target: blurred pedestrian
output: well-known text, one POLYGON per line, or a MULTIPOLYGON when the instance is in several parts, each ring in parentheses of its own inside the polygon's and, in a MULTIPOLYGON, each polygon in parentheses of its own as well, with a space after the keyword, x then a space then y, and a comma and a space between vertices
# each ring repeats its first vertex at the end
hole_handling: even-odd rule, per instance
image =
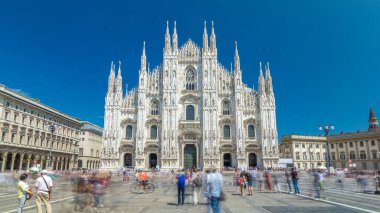
POLYGON ((285 174, 285 178, 287 182, 289 189, 289 193, 292 194, 291 181, 291 177, 290 173, 286 168, 285 174))
POLYGON ((320 175, 319 173, 321 172, 317 171, 313 171, 312 174, 314 178, 313 185, 313 187, 316 193, 316 197, 314 197, 319 199, 321 197, 320 194, 321 187, 320 186, 320 175))
POLYGON ((220 173, 216 173, 216 169, 214 168, 212 168, 210 172, 211 172, 208 176, 207 181, 208 189, 208 193, 210 201, 210 206, 212 209, 214 213, 219 213, 220 211, 220 199, 222 191, 223 182, 223 178, 221 174, 220 173))
POLYGON ((280 178, 279 175, 280 175, 277 171, 273 171, 272 176, 274 185, 274 189, 276 193, 280 193, 281 191, 280 192, 279 179, 280 178))
POLYGON ((323 191, 325 190, 324 179, 324 175, 322 171, 321 170, 317 170, 319 171, 317 172, 319 176, 318 182, 319 181, 320 190, 323 191))
POLYGON ((267 169, 264 171, 264 175, 266 187, 267 190, 271 191, 271 186, 270 182, 271 178, 271 174, 269 170, 267 169))
POLYGON ((193 178, 192 176, 191 182, 193 185, 193 204, 196 205, 199 203, 199 193, 201 189, 202 185, 202 177, 199 171, 195 173, 194 172, 193 178))

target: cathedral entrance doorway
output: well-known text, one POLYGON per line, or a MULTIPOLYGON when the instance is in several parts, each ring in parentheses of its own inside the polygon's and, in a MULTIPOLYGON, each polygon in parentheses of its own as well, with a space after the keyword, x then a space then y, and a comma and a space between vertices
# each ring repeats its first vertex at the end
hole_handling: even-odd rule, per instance
POLYGON ((186 144, 184 148, 184 158, 183 167, 186 168, 190 168, 197 167, 197 150, 195 145, 193 144, 186 144))
POLYGON ((149 156, 149 168, 153 168, 154 169, 156 167, 157 163, 157 155, 155 153, 151 153, 149 156))
POLYGON ((232 167, 232 163, 231 154, 229 153, 225 153, 223 156, 223 166, 226 167, 232 167))
POLYGON ((257 157, 255 153, 250 153, 248 159, 249 157, 249 167, 256 167, 257 165, 257 157))
POLYGON ((130 153, 126 153, 124 156, 124 166, 132 166, 132 154, 130 153))

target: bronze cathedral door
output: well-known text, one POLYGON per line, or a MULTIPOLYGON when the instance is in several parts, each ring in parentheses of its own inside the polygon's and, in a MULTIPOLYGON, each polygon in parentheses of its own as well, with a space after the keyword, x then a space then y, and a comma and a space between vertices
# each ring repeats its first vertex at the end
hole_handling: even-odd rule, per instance
POLYGON ((183 167, 187 169, 188 168, 193 168, 193 167, 197 168, 197 151, 195 145, 191 144, 186 144, 184 150, 184 160, 183 167))

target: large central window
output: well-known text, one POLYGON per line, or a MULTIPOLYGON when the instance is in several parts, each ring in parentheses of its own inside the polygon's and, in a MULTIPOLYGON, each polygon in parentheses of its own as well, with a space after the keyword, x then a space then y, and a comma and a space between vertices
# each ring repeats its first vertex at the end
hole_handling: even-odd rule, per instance
POLYGON ((151 135, 150 133, 151 139, 157 139, 157 134, 158 136, 157 131, 157 126, 156 125, 152 125, 151 128, 151 135))
POLYGON ((126 128, 126 139, 131 139, 132 137, 132 131, 133 129, 131 125, 128 125, 126 128))
POLYGON ((186 106, 186 120, 195 120, 195 110, 193 105, 190 105, 186 106))
POLYGON ((186 90, 195 90, 196 78, 196 73, 194 69, 191 68, 187 70, 186 75, 186 90))
POLYGON ((230 126, 228 125, 224 125, 223 129, 224 133, 225 134, 223 134, 225 139, 230 139, 230 126))
POLYGON ((249 125, 248 128, 248 138, 255 138, 255 130, 253 125, 249 125))

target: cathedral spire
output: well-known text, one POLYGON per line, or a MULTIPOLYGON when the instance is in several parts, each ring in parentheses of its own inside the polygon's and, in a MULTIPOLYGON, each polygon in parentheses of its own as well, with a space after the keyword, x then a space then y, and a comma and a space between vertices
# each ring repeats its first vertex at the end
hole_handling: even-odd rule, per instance
POLYGON ((266 75, 265 73, 266 80, 266 84, 267 92, 273 92, 273 87, 272 80, 270 72, 270 69, 269 62, 267 62, 266 69, 266 75))
POLYGON ((235 65, 234 63, 235 67, 235 71, 240 71, 240 60, 238 50, 237 41, 235 41, 235 55, 234 59, 235 65))
POLYGON ((369 130, 378 128, 378 120, 374 111, 371 105, 370 107, 370 111, 369 118, 368 123, 369 121, 369 130))
POLYGON ((122 84, 121 69, 121 61, 119 61, 118 73, 117 77, 115 81, 115 91, 119 93, 121 92, 122 94, 122 84))
POLYGON ((140 72, 143 71, 147 70, 146 69, 146 61, 145 46, 145 40, 143 43, 143 49, 141 59, 141 65, 140 72))
POLYGON ((110 73, 108 83, 108 93, 112 93, 114 92, 115 80, 115 68, 113 60, 111 63, 110 73))
POLYGON ((208 49, 208 37, 207 28, 206 21, 204 21, 204 26, 203 41, 203 51, 207 51, 208 49))
POLYGON ((173 46, 173 50, 177 50, 178 48, 178 38, 176 28, 176 21, 174 21, 174 27, 172 41, 173 46))
POLYGON ((165 52, 168 51, 170 51, 171 47, 170 40, 169 25, 169 22, 167 21, 166 31, 165 38, 165 52))
POLYGON ((265 91, 265 81, 263 75, 262 67, 262 63, 260 61, 260 71, 259 80, 258 82, 259 88, 258 88, 260 93, 264 93, 265 91))
POLYGON ((118 73, 117 77, 118 79, 121 78, 121 61, 119 61, 118 73))
POLYGON ((212 20, 212 30, 210 40, 210 51, 212 52, 216 52, 216 38, 214 30, 214 23, 212 20))

